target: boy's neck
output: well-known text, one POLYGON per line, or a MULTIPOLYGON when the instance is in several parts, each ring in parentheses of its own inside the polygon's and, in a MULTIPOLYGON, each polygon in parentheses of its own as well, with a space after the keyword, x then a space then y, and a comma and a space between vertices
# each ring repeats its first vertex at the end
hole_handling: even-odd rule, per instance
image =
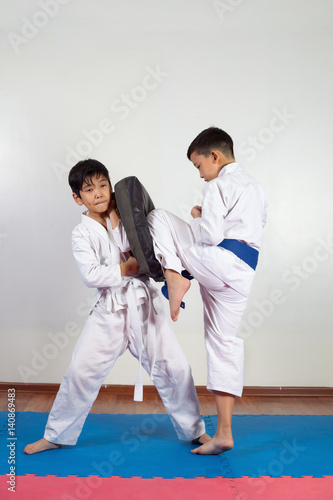
POLYGON ((220 173, 222 169, 228 165, 236 162, 235 158, 229 157, 229 158, 224 160, 219 167, 218 171, 218 175, 220 173))
POLYGON ((88 212, 86 215, 102 225, 106 230, 107 228, 107 218, 106 214, 100 214, 92 213, 88 211, 88 212))

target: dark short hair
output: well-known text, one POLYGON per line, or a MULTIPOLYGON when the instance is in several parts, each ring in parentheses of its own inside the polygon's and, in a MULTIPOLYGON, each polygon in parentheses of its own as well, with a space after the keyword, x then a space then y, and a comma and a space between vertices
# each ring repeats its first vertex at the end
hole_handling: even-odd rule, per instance
POLYGON ((222 130, 216 127, 209 127, 201 132, 197 137, 193 140, 188 149, 187 154, 188 160, 193 152, 195 152, 200 155, 209 156, 212 151, 216 150, 220 151, 227 156, 231 156, 234 157, 233 145, 233 141, 229 134, 222 130))
POLYGON ((79 161, 76 165, 72 167, 69 173, 68 181, 73 193, 80 197, 80 192, 82 189, 83 184, 86 179, 89 179, 92 183, 92 178, 95 174, 97 177, 104 176, 107 180, 111 186, 108 169, 100 162, 96 160, 92 159, 87 159, 85 160, 79 161))

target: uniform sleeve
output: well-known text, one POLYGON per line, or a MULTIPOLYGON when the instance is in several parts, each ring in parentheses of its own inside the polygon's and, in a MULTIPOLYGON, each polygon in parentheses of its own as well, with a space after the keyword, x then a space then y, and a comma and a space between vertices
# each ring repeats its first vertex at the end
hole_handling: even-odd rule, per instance
POLYGON ((190 224, 196 240, 196 242, 214 246, 219 244, 224 238, 224 219, 228 212, 227 204, 227 200, 222 193, 217 182, 210 181, 206 186, 203 194, 202 211, 202 216, 191 220, 190 224))
POLYGON ((122 252, 126 252, 130 251, 130 246, 125 229, 120 219, 118 225, 115 229, 112 229, 112 234, 114 238, 117 245, 122 252))
POLYGON ((110 255, 110 259, 106 259, 105 262, 101 262, 99 255, 95 251, 90 241, 89 236, 74 230, 72 234, 72 247, 74 257, 78 265, 80 274, 84 284, 90 288, 109 288, 115 286, 119 286, 121 282, 121 272, 119 264, 111 264, 111 253, 110 255))

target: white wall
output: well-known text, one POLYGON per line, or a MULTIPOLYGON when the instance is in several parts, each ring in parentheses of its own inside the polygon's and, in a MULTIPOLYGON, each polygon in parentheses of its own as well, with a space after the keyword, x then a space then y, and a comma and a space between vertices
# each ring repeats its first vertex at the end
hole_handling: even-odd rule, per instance
MULTIPOLYGON (((68 170, 80 157, 94 157, 108 165, 113 183, 126 175, 138 175, 157 205, 188 219, 190 207, 199 202, 203 184, 186 157, 187 146, 201 130, 213 124, 226 129, 235 139, 237 161, 266 188, 269 201, 269 214, 257 276, 239 335, 246 339, 245 385, 265 386, 332 386, 332 266, 333 240, 332 217, 332 104, 333 70, 332 66, 333 12, 330 0, 219 0, 120 1, 110 0, 13 0, 0 5, 1 76, 0 80, 1 174, 0 188, 1 318, 0 381, 59 382, 69 362, 73 346, 86 317, 91 294, 81 282, 71 251, 70 233, 80 219, 80 209, 73 203, 67 181, 68 170)), ((174 327, 193 368, 196 385, 204 385, 206 372, 200 297, 195 283, 187 297, 187 307, 174 327)), ((134 384, 137 362, 125 354, 108 377, 105 383, 134 384)))

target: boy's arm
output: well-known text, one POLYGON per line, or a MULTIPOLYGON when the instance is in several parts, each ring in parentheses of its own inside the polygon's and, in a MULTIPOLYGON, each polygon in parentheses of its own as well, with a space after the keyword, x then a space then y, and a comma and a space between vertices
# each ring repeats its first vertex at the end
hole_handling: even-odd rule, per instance
POLYGON ((224 238, 224 219, 228 212, 226 203, 218 187, 217 183, 210 181, 205 187, 202 207, 197 206, 192 209, 191 214, 193 218, 190 222, 191 227, 197 242, 215 246, 221 242, 224 238))
POLYGON ((78 231, 73 230, 72 241, 73 254, 78 266, 81 277, 86 286, 93 288, 109 288, 115 286, 119 286, 121 282, 121 276, 126 275, 132 275, 137 274, 139 270, 139 266, 134 258, 130 257, 127 261, 119 264, 112 264, 111 259, 101 263, 98 255, 92 247, 88 237, 86 237, 78 231))

